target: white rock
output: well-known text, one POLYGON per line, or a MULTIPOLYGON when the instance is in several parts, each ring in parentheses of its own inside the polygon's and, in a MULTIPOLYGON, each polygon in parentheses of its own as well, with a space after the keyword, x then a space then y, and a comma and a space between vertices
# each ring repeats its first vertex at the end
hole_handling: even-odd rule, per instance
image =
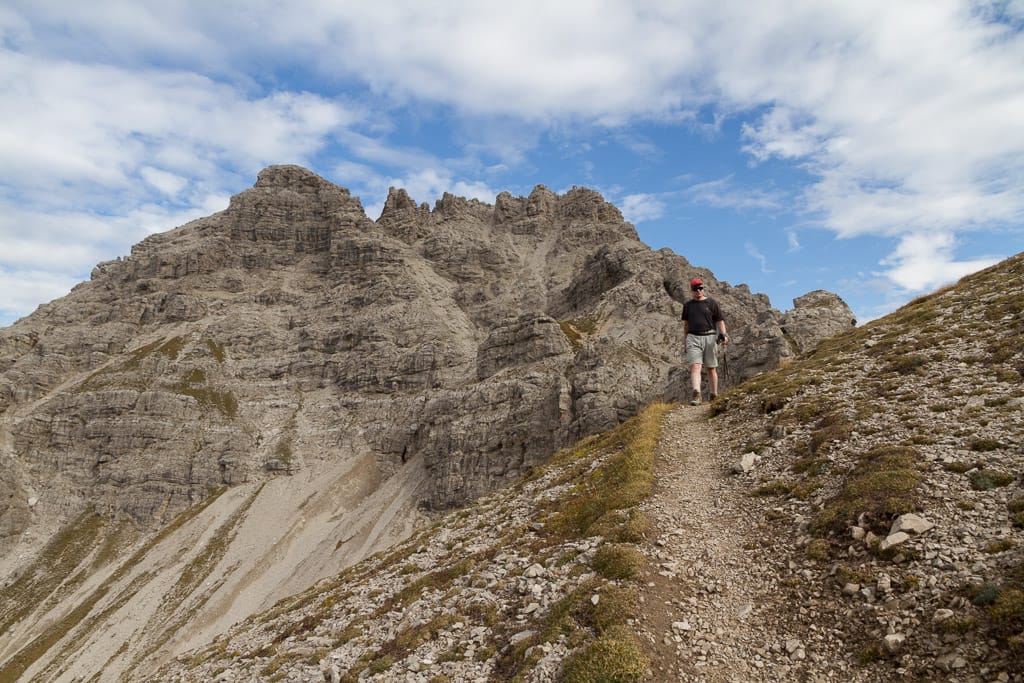
POLYGON ((900 532, 906 532, 916 534, 924 533, 933 528, 934 524, 915 514, 909 513, 900 516, 894 522, 890 531, 890 535, 900 532))
POLYGON ((892 633, 885 636, 884 643, 886 650, 891 653, 894 653, 900 650, 906 638, 906 635, 901 633, 892 633))
POLYGON ((886 574, 881 574, 878 579, 877 583, 876 588, 878 594, 884 594, 888 593, 891 589, 891 581, 890 577, 886 574))
POLYGON ((738 474, 749 472, 754 468, 756 461, 756 454, 752 452, 748 452, 741 456, 740 460, 735 463, 732 467, 732 471, 738 474))
POLYGON ((851 528, 851 535, 854 540, 860 541, 864 539, 866 535, 865 529, 859 526, 855 526, 851 528))
POLYGON ((954 614, 953 610, 944 608, 941 608, 936 610, 933 616, 932 621, 934 623, 939 623, 946 620, 950 619, 954 614))
POLYGON ((28 499, 28 505, 30 508, 34 508, 38 502, 38 497, 33 496, 28 499))
POLYGON ((533 636, 536 632, 532 630, 525 630, 515 634, 511 636, 509 640, 512 645, 514 645, 533 636))
POLYGON ((524 575, 528 578, 536 578, 541 576, 545 573, 545 569, 541 565, 534 563, 525 570, 524 575))
POLYGON ((594 606, 598 605, 600 601, 600 596, 599 594, 595 594, 591 596, 591 601, 594 606))
POLYGON ((854 583, 848 583, 843 586, 842 593, 848 596, 856 596, 859 592, 861 587, 860 584, 854 583))
POLYGON ((672 625, 672 631, 691 631, 691 626, 688 621, 684 620, 683 621, 673 622, 672 625))
POLYGON ((903 531, 899 531, 889 535, 879 543, 879 551, 884 551, 902 544, 910 539, 910 535, 903 531))

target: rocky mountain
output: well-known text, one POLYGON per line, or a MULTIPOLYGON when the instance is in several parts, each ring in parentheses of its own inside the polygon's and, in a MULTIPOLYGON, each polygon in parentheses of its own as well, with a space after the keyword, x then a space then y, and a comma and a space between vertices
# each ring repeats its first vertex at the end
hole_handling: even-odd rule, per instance
POLYGON ((653 400, 678 398, 686 387, 680 366, 681 306, 689 277, 702 277, 727 314, 732 338, 722 384, 729 386, 773 367, 855 321, 847 306, 831 294, 811 293, 784 315, 744 285, 731 286, 667 250, 650 251, 616 208, 588 189, 576 188, 560 196, 539 185, 528 197, 498 196, 494 206, 445 194, 432 209, 393 189, 378 221, 369 220, 356 197, 302 168, 283 166, 264 170, 254 187, 235 196, 225 211, 142 241, 127 258, 104 263, 69 294, 0 332, 0 577, 0 680, 113 680, 124 674, 143 675, 182 651, 208 642, 234 623, 407 537, 436 511, 464 504, 531 471, 559 449, 616 426, 653 400))
POLYGON ((878 319, 823 342, 793 362, 733 387, 708 408, 652 404, 637 419, 560 452, 518 482, 441 519, 412 538, 233 627, 206 647, 179 657, 145 680, 288 681, 641 681, 1024 681, 1024 343, 1024 253, 878 319), (978 324, 997 333, 978 337, 978 324))

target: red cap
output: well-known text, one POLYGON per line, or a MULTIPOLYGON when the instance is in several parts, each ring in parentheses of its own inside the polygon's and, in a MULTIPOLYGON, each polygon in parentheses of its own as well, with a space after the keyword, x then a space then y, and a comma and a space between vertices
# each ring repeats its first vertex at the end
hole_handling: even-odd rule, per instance
POLYGON ((703 284, 702 280, 698 278, 695 278, 690 281, 690 286, 691 290, 694 289, 699 286, 703 285, 703 284))

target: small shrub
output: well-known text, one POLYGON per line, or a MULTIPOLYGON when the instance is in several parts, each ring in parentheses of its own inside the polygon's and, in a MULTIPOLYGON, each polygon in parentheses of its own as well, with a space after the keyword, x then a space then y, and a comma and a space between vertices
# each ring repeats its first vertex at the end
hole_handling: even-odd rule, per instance
POLYGON ((872 663, 886 658, 886 651, 879 645, 873 644, 864 647, 858 650, 855 656, 857 663, 862 666, 866 666, 872 663))
POLYGON ((763 414, 769 414, 777 411, 786 406, 787 399, 781 396, 769 396, 761 400, 760 409, 763 414))
POLYGON ((961 635, 969 632, 977 628, 978 624, 976 617, 969 616, 961 618, 952 618, 942 621, 935 625, 935 630, 940 633, 961 635))
POLYGON ((870 573, 863 570, 851 568, 845 565, 839 565, 836 570, 835 574, 835 578, 840 586, 850 583, 863 584, 873 583, 873 578, 870 573))
POLYGON ((999 585, 991 582, 986 582, 974 590, 971 601, 974 606, 981 607, 988 606, 994 604, 1002 591, 999 585))
POLYGON ((1024 624, 1024 591, 1013 588, 1009 588, 999 592, 994 601, 989 607, 988 613, 997 631, 1006 634, 1015 634, 1019 632, 1022 624, 1024 624))
POLYGON ((927 363, 929 359, 926 355, 918 353, 911 354, 902 354, 888 363, 888 369, 893 372, 903 375, 912 374, 923 374, 923 368, 927 363))
POLYGON ((817 561, 823 561, 828 559, 830 550, 828 541, 826 539, 818 538, 813 540, 806 546, 806 554, 808 558, 817 561))
POLYGON ((1014 542, 1010 539, 1001 539, 987 543, 983 549, 984 552, 988 554, 993 554, 1006 551, 1014 547, 1014 542))
POLYGON ((562 677, 563 683, 629 683, 643 681, 648 665, 648 661, 639 642, 634 635, 623 628, 615 628, 584 647, 569 657, 565 664, 562 677))
POLYGON ((765 497, 768 496, 787 496, 793 491, 793 484, 782 479, 766 483, 752 490, 752 495, 765 497))
POLYGON ((1014 481, 1014 477, 1007 473, 995 470, 987 469, 979 469, 972 472, 968 475, 970 480, 971 485, 975 490, 984 491, 1002 487, 1008 485, 1014 481))
POLYGON ((954 462, 947 462, 943 464, 943 469, 947 471, 962 474, 974 469, 980 468, 984 466, 984 463, 978 462, 952 461, 954 462))
POLYGON ((643 555, 632 546, 606 543, 601 545, 595 553, 592 564, 598 574, 609 579, 622 579, 634 577, 643 565, 644 559, 643 555))
POLYGON ((970 450, 980 452, 985 452, 997 450, 1003 448, 1003 444, 997 440, 988 438, 978 438, 970 441, 968 445, 970 450))

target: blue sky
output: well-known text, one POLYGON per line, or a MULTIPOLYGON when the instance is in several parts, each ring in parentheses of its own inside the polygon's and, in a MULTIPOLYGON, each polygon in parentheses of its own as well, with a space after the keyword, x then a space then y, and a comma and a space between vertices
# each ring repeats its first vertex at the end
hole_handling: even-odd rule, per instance
POLYGON ((667 247, 732 284, 746 283, 784 311, 795 297, 819 287, 837 292, 864 322, 974 270, 1024 250, 1024 0, 970 2, 947 0, 725 3, 716 1, 520 0, 516 3, 454 0, 148 1, 5 0, 0 9, 0 323, 9 324, 87 278, 94 264, 126 254, 142 238, 225 208, 230 196, 251 186, 259 170, 269 164, 300 163, 358 195, 371 218, 377 218, 390 186, 405 188, 416 201, 433 204, 445 191, 491 203, 501 190, 525 196, 539 183, 561 193, 575 185, 591 187, 619 207, 651 248, 667 247))

